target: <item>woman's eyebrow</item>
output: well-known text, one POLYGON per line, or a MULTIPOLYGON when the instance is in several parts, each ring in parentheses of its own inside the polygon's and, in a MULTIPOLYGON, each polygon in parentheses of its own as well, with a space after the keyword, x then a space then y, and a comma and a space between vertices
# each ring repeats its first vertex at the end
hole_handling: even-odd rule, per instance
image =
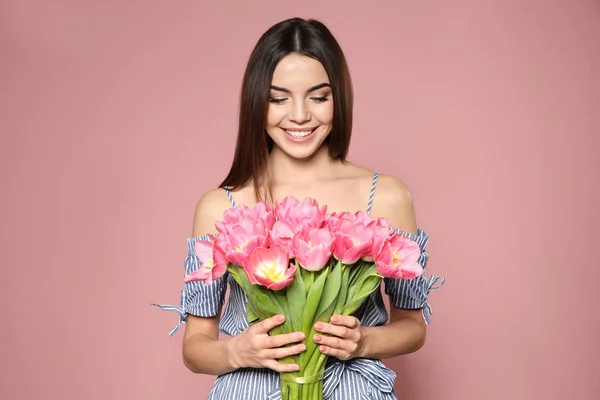
MULTIPOLYGON (((330 87, 331 89, 331 85, 328 83, 322 83, 308 89, 307 93, 320 89, 324 87, 330 87)), ((292 93, 289 89, 272 85, 270 86, 271 90, 279 91, 288 93, 292 93)))

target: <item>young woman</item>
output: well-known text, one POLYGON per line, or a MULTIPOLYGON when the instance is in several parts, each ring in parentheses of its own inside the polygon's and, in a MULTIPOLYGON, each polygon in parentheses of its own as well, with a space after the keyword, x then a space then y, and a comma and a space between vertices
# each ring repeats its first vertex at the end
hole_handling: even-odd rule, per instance
MULTIPOLYGON (((198 259, 194 253, 194 242, 216 233, 215 221, 222 219, 224 210, 242 204, 251 207, 259 201, 273 202, 290 195, 300 199, 310 197, 327 206, 327 212, 365 210, 372 215, 388 218, 392 226, 419 243, 422 250, 419 262, 424 268, 428 258, 425 248, 428 234, 417 228, 411 195, 406 185, 397 178, 371 171, 346 160, 351 135, 353 98, 351 79, 342 50, 328 29, 319 21, 294 18, 276 24, 261 37, 249 59, 243 82, 237 146, 231 169, 220 187, 203 194, 196 205, 192 236, 188 241, 189 256, 186 260, 186 274, 198 269, 198 259)), ((377 290, 353 316, 333 316, 330 323, 317 324, 315 330, 332 336, 303 337, 301 332, 271 336, 267 332, 284 320, 276 316, 249 327, 245 315, 245 294, 228 274, 208 286, 198 282, 188 282, 182 294, 181 320, 186 322, 183 349, 184 364, 193 372, 218 375, 209 398, 215 400, 260 400, 280 398, 278 372, 298 370, 297 364, 281 364, 278 359, 304 351, 304 341, 313 340, 321 345, 319 350, 331 356, 324 379, 324 398, 332 400, 375 399, 396 399, 393 383, 396 375, 379 360, 417 351, 425 342, 428 314, 427 295, 435 279, 427 283, 424 276, 411 280, 385 279, 385 291, 392 303, 389 323, 381 292, 377 290), (228 304, 222 317, 221 311, 228 283, 230 288, 228 304), (231 338, 218 339, 219 330, 231 338)))

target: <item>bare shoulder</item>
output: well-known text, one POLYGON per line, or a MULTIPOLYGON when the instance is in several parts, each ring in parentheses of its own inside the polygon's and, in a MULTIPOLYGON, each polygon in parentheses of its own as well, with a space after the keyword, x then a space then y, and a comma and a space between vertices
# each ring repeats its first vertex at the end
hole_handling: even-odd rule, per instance
POLYGON ((199 199, 195 207, 192 236, 195 237, 216 233, 215 222, 222 219, 224 211, 231 206, 224 190, 220 188, 215 188, 204 193, 199 199))
POLYGON ((405 182, 398 178, 391 175, 379 174, 377 185, 374 198, 372 213, 373 217, 383 217, 389 219, 391 226, 413 234, 417 234, 417 225, 412 195, 409 188, 405 182))

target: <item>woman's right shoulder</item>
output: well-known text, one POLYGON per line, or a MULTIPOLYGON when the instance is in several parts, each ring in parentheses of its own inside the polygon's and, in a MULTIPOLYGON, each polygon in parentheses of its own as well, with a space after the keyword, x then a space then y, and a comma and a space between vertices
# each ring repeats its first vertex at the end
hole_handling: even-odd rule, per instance
POLYGON ((224 189, 220 188, 214 188, 202 194, 196 204, 193 225, 192 236, 195 237, 216 233, 215 222, 222 219, 225 210, 231 207, 231 205, 224 189))

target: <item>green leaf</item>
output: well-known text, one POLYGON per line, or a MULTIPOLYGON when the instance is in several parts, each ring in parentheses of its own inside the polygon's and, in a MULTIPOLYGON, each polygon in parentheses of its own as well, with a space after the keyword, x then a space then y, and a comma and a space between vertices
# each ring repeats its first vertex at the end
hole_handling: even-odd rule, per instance
MULTIPOLYGON (((301 358, 301 361, 306 360, 304 365, 306 365, 306 374, 312 375, 316 374, 316 370, 319 366, 318 361, 322 355, 318 350, 319 345, 315 343, 312 340, 309 342, 315 346, 309 346, 307 343, 305 352, 303 353, 304 359, 301 358)), ((332 301, 321 313, 317 315, 314 321, 329 322, 335 306, 337 301, 332 301)), ((309 337, 311 338, 317 333, 315 329, 313 323, 310 333, 309 337)))
POLYGON ((259 317, 252 311, 250 307, 246 307, 246 317, 249 324, 250 325, 254 324, 255 322, 259 321, 259 317))
POLYGON ((246 272, 242 269, 238 268, 232 275, 234 279, 241 287, 248 297, 248 301, 246 305, 247 310, 246 313, 247 319, 249 311, 251 316, 257 317, 258 319, 263 320, 283 312, 282 306, 272 298, 272 291, 260 285, 254 285, 249 282, 246 272))
POLYGON ((315 332, 314 327, 314 318, 320 303, 323 292, 323 288, 328 277, 330 267, 326 267, 319 271, 308 271, 310 275, 313 275, 314 282, 311 286, 309 291, 307 297, 303 314, 302 326, 302 330, 305 334, 307 339, 305 342, 306 350, 301 355, 300 361, 303 366, 308 366, 308 361, 318 345, 311 339, 315 332))
POLYGON ((319 316, 324 310, 328 309, 331 305, 335 303, 340 290, 341 279, 342 275, 342 267, 341 269, 339 261, 331 270, 324 284, 323 291, 321 296, 321 300, 317 309, 316 315, 319 316))
POLYGON ((303 315, 307 299, 306 298, 306 290, 301 271, 299 271, 297 265, 297 271, 293 281, 287 288, 287 298, 289 309, 289 314, 291 318, 292 330, 295 331, 301 331, 303 326, 303 315))
POLYGON ((287 298, 285 293, 283 290, 277 291, 273 291, 265 288, 265 295, 269 297, 272 303, 276 305, 286 317, 286 321, 277 327, 283 329, 283 333, 289 333, 293 332, 293 329, 290 317, 287 298))
POLYGON ((375 290, 379 288, 382 279, 380 275, 376 274, 367 276, 363 281, 356 282, 356 286, 360 285, 360 286, 353 297, 348 299, 342 310, 342 315, 350 315, 356 311, 362 304, 375 290))
POLYGON ((366 262, 359 260, 355 265, 350 266, 351 270, 350 274, 349 283, 350 286, 354 286, 357 281, 362 281, 364 274, 367 274, 371 270, 371 266, 375 264, 366 262))
POLYGON ((249 301, 257 305, 260 309, 273 315, 276 315, 284 312, 283 306, 278 302, 276 297, 274 293, 268 291, 268 289, 264 290, 260 290, 264 288, 257 285, 252 285, 255 286, 252 291, 248 293, 249 301))
POLYGON ((316 313, 320 303, 324 285, 329 273, 329 267, 326 267, 321 270, 316 272, 306 271, 313 275, 318 275, 311 286, 307 296, 306 301, 303 318, 302 329, 305 333, 310 331, 310 328, 313 323, 313 319, 316 313))
POLYGON ((272 296, 273 296, 275 301, 280 305, 283 311, 284 315, 288 316, 290 314, 289 312, 289 308, 287 296, 286 291, 285 289, 274 291, 268 290, 267 288, 267 293, 272 296))
POLYGON ((240 280, 239 274, 239 270, 241 269, 232 264, 228 264, 227 271, 231 274, 235 281, 239 283, 239 278, 240 280))
MULTIPOLYGON (((316 332, 314 329, 314 322, 319 321, 329 323, 330 318, 337 303, 342 277, 342 270, 339 261, 331 270, 326 280, 323 288, 320 302, 312 322, 309 328, 311 328, 309 338, 311 338, 316 332)), ((315 373, 314 369, 317 365, 316 360, 321 353, 318 350, 318 344, 313 346, 308 346, 304 354, 304 360, 309 360, 306 363, 307 369, 311 374, 315 373)))
POLYGON ((338 263, 338 265, 342 270, 342 274, 339 291, 335 308, 334 309, 333 314, 340 314, 342 309, 344 305, 347 300, 349 287, 349 283, 350 269, 346 264, 338 263))
POLYGON ((302 267, 299 266, 303 280, 305 287, 306 292, 305 295, 307 298, 311 287, 314 282, 315 276, 315 272, 306 270, 302 267))

